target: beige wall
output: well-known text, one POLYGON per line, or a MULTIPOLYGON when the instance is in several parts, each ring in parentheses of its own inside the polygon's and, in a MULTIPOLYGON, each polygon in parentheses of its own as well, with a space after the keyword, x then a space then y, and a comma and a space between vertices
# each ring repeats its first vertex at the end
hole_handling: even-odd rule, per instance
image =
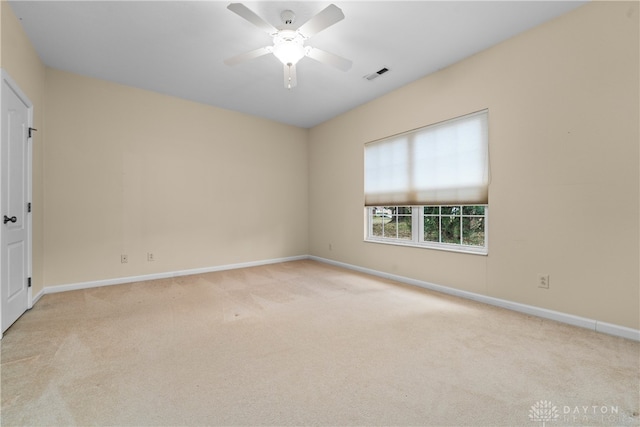
POLYGON ((47 286, 208 267, 308 254, 308 191, 307 130, 284 125, 171 97, 47 68, 46 93, 45 230, 45 280, 47 286), (129 262, 121 265, 120 254, 128 254, 129 262), (156 260, 148 263, 146 252, 153 252, 156 260))
POLYGON ((312 129, 310 133, 310 254, 451 287, 634 328, 640 328, 639 295, 639 83, 638 2, 596 2, 579 9, 312 129), (485 108, 489 109, 492 182, 490 188, 489 256, 482 256, 394 246, 363 242, 363 146, 366 142, 485 108), (550 273, 550 290, 537 289, 537 273, 550 273))
POLYGON ((32 229, 33 259, 32 273, 33 281, 33 293, 34 297, 43 287, 43 256, 43 220, 44 216, 43 205, 43 150, 44 132, 43 125, 45 68, 20 25, 9 4, 5 1, 0 1, 0 65, 12 78, 33 104, 33 123, 38 132, 34 132, 33 145, 33 180, 32 184, 33 194, 32 202, 33 206, 32 229))

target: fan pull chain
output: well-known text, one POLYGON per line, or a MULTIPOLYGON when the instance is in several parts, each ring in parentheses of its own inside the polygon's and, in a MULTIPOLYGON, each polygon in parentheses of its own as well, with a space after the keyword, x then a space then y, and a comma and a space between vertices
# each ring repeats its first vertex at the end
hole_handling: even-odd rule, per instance
POLYGON ((292 63, 289 63, 287 64, 288 68, 288 84, 287 89, 290 90, 291 90, 292 86, 291 85, 292 79, 291 75, 291 71, 292 63))

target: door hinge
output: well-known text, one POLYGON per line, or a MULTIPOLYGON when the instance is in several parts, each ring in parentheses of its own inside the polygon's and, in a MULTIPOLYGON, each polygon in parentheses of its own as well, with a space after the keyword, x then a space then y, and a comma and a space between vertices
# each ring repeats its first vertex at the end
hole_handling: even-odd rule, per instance
POLYGON ((33 131, 37 131, 37 129, 30 127, 28 129, 28 138, 32 138, 32 133, 33 131))
POLYGON ((32 209, 32 205, 31 202, 28 202, 27 205, 27 212, 30 213, 31 213, 32 209))
POLYGON ((28 287, 31 287, 32 286, 31 281, 32 281, 30 276, 27 281, 28 287))

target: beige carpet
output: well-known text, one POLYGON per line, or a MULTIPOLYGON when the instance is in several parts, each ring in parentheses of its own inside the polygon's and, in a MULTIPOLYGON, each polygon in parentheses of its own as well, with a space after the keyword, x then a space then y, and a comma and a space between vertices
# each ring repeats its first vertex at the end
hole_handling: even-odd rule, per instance
POLYGON ((1 343, 2 425, 448 425, 517 426, 640 425, 640 343, 500 309, 310 261, 298 261, 267 266, 46 295, 6 333, 1 343))

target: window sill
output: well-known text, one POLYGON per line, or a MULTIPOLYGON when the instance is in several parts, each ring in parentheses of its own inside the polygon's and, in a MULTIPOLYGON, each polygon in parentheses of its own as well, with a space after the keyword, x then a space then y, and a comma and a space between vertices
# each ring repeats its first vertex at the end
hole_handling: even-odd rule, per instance
POLYGON ((400 240, 365 238, 364 243, 372 243, 388 245, 411 247, 422 249, 428 249, 441 251, 462 253, 475 255, 488 256, 488 249, 486 248, 462 247, 464 246, 441 244, 419 244, 412 241, 404 241, 400 240))

